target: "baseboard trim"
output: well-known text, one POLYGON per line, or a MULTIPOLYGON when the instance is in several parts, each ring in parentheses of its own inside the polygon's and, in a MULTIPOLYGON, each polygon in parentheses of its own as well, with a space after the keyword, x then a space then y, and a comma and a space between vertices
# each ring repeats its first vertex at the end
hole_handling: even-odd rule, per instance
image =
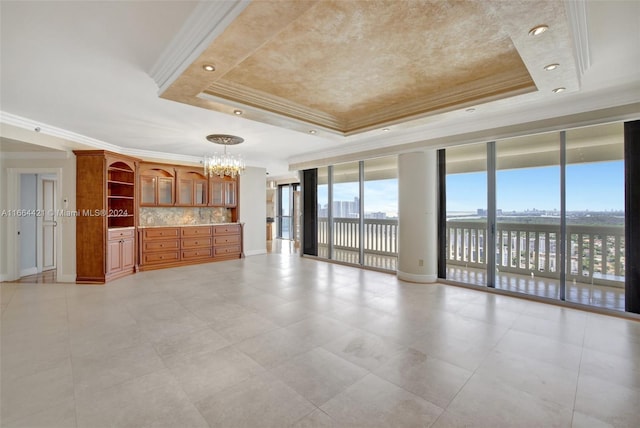
POLYGON ((38 270, 37 267, 29 267, 31 268, 22 269, 20 270, 19 275, 20 279, 22 277, 33 275, 34 275, 38 274, 38 270))
POLYGON ((267 253, 266 249, 262 250, 255 250, 245 251, 245 256, 251 256, 258 255, 267 254, 267 253))
POLYGON ((397 276, 400 280, 409 282, 420 283, 436 283, 438 278, 436 274, 426 275, 412 274, 404 272, 397 271, 397 276))
POLYGON ((56 277, 56 282, 61 283, 75 283, 76 281, 76 275, 74 274, 62 274, 58 273, 56 277))

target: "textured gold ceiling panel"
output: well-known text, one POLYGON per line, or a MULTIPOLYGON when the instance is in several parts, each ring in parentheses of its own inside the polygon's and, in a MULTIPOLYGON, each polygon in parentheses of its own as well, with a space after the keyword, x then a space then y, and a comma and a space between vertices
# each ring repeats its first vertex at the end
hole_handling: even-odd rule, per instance
POLYGON ((379 0, 355 1, 338 0, 296 1, 282 0, 252 2, 182 76, 162 95, 167 98, 218 110, 225 100, 324 127, 343 134, 350 134, 452 108, 505 97, 535 90, 535 85, 511 39, 501 28, 501 23, 489 18, 481 1, 379 0), (205 74, 200 67, 205 63, 215 64, 216 72, 205 74), (202 98, 202 94, 209 96, 209 101, 202 98))

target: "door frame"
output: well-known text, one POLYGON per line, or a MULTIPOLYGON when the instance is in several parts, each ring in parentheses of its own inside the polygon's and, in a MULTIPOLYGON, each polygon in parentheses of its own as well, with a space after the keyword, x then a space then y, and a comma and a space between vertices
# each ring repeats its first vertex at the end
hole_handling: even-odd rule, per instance
MULTIPOLYGON (((44 209, 44 181, 53 181, 54 183, 53 209, 56 213, 58 209, 57 198, 58 200, 57 176, 52 174, 37 174, 37 209, 44 209)), ((36 255, 37 262, 36 266, 39 274, 44 271, 44 225, 43 227, 44 217, 40 216, 37 219, 37 257, 36 255)), ((54 216, 54 220, 56 224, 54 231, 54 259, 53 261, 54 267, 48 270, 57 269, 56 258, 57 248, 57 216, 54 216)))
MULTIPOLYGON (((50 168, 7 168, 7 211, 20 210, 20 174, 47 174, 56 176, 55 192, 57 200, 62 193, 62 168, 50 168)), ((6 278, 2 278, 3 281, 13 281, 19 279, 20 269, 20 262, 19 258, 20 250, 20 241, 17 237, 17 233, 19 229, 19 217, 15 216, 7 216, 7 235, 6 239, 7 245, 7 269, 6 278)), ((63 258, 61 233, 57 232, 55 237, 56 242, 55 246, 56 250, 56 266, 58 270, 62 266, 63 258)))

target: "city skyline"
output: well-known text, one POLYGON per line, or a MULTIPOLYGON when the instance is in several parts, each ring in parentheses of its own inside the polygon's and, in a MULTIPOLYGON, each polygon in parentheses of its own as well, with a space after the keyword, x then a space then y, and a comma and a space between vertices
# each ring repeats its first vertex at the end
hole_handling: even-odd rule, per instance
MULTIPOLYGON (((568 212, 624 212, 624 161, 609 161, 592 163, 569 164, 566 168, 566 208, 568 212)), ((560 166, 548 166, 544 167, 498 170, 496 174, 496 207, 505 213, 517 212, 560 211, 560 166)), ((447 175, 446 187, 447 197, 447 212, 461 212, 476 213, 478 209, 486 209, 487 190, 486 179, 486 172, 478 172, 447 175)), ((364 198, 365 214, 386 213, 388 217, 397 217, 398 207, 398 179, 364 181, 364 198)), ((334 183, 333 196, 334 202, 353 202, 359 195, 358 182, 334 183)), ((325 209, 328 202, 327 184, 318 186, 318 204, 325 209)))
MULTIPOLYGON (((624 161, 611 161, 594 163, 572 164, 566 166, 566 210, 572 212, 588 211, 597 212, 624 211, 624 161)), ((543 211, 560 210, 560 166, 528 168, 496 171, 496 206, 504 212, 543 211)), ((446 189, 447 195, 447 212, 475 212, 479 209, 486 209, 487 199, 486 172, 478 172, 447 175, 446 189)))

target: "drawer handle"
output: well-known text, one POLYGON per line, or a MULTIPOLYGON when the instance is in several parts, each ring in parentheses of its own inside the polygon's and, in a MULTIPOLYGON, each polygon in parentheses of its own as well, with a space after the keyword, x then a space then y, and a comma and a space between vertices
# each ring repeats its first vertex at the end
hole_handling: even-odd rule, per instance
POLYGON ((165 233, 161 232, 158 234, 162 236, 162 235, 165 233))
POLYGON ((164 248, 164 244, 160 244, 161 249, 163 246, 164 248))
POLYGON ((195 245, 199 244, 198 243, 198 241, 195 241, 195 245))
POLYGON ((164 256, 160 256, 160 259, 164 259, 164 256))

